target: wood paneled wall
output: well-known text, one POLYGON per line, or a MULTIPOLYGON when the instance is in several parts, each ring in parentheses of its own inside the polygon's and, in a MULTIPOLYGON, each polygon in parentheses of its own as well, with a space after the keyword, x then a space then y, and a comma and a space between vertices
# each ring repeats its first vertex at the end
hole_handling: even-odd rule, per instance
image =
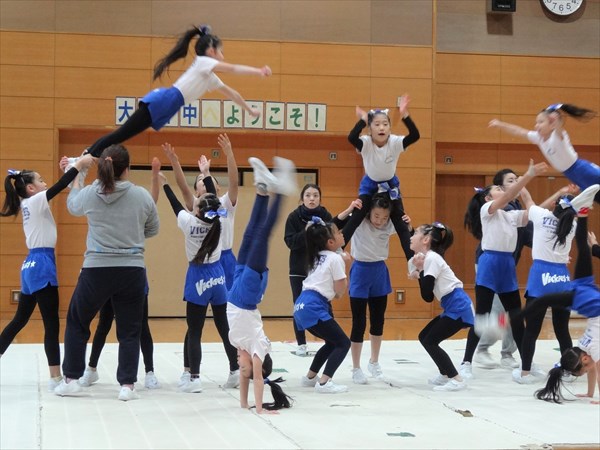
MULTIPOLYGON (((401 156, 398 168, 406 209, 416 224, 449 217, 458 238, 448 257, 468 286, 473 245, 455 218, 462 212, 473 182, 481 183, 498 169, 507 166, 522 171, 530 155, 537 157, 536 149, 486 128, 490 119, 496 117, 530 127, 537 111, 550 102, 569 101, 600 110, 600 60, 587 58, 550 58, 436 53, 432 47, 381 46, 249 41, 225 41, 227 61, 253 65, 270 64, 274 73, 270 79, 224 76, 223 80, 241 92, 246 99, 327 103, 327 133, 300 133, 230 130, 239 166, 246 166, 248 156, 257 156, 269 161, 275 155, 291 158, 302 168, 316 168, 323 191, 323 203, 332 213, 344 209, 356 194, 363 171, 361 161, 345 139, 355 120, 354 107, 392 107, 393 132, 402 135, 405 131, 395 108, 397 96, 408 91, 413 99, 409 109, 421 132, 421 140, 401 156), (453 155, 453 165, 443 164, 445 154, 453 155), (328 160, 330 151, 339 153, 336 161, 328 160), (459 177, 436 180, 436 174, 459 177)), ((165 38, 1 31, 0 42, 0 174, 13 167, 37 169, 50 183, 59 179, 58 160, 64 154, 75 155, 101 135, 114 128, 114 96, 122 95, 141 96, 160 83, 151 82, 152 64, 170 48, 174 41, 165 38)), ((147 165, 155 155, 165 161, 159 145, 166 140, 175 145, 183 165, 194 166, 199 154, 215 148, 217 131, 179 129, 145 133, 127 142, 134 164, 147 165)), ((61 311, 65 311, 81 265, 86 230, 85 219, 71 217, 65 208, 66 193, 52 201, 59 232, 57 256, 61 286, 61 311)), ((0 219, 0 315, 10 316, 16 307, 9 300, 10 290, 19 288, 19 269, 26 252, 19 218, 0 219)), ((389 265, 394 289, 406 289, 406 303, 398 306, 390 295, 389 317, 430 317, 435 308, 420 299, 417 283, 406 280, 406 264, 397 240, 392 241, 389 265)), ((567 125, 574 143, 587 158, 600 163, 600 132, 597 120, 582 126, 571 121, 567 125)), ((162 83, 169 84, 185 69, 186 61, 174 65, 162 83)), ((338 314, 349 315, 348 300, 335 303, 338 314)), ((275 251, 287 251, 279 239, 274 238, 275 251)), ((287 299, 292 295, 287 291, 267 293, 287 299)), ((224 158, 213 158, 213 166, 225 166, 224 158)))
MULTIPOLYGON (((318 170, 324 205, 332 212, 342 211, 357 194, 358 183, 363 173, 361 160, 345 138, 356 121, 354 107, 390 107, 394 133, 406 133, 395 106, 398 96, 406 92, 412 96, 411 113, 421 132, 422 139, 401 157, 399 170, 407 207, 416 223, 431 220, 433 208, 432 74, 434 53, 430 47, 413 47, 225 41, 227 61, 255 66, 269 64, 274 74, 268 79, 225 75, 221 78, 248 99, 327 104, 327 131, 323 133, 298 133, 238 130, 229 132, 239 165, 245 167, 249 156, 257 156, 269 161, 276 155, 293 159, 300 168, 313 168, 318 170), (330 151, 338 152, 337 160, 329 161, 330 151)), ((51 183, 60 177, 57 167, 60 156, 78 154, 98 137, 114 128, 114 98, 120 95, 141 96, 159 84, 170 84, 185 68, 189 60, 176 63, 160 83, 151 81, 153 63, 170 49, 175 41, 163 38, 16 32, 2 31, 0 36, 2 73, 0 119, 1 145, 0 170, 25 167, 37 170, 51 183)), ((155 155, 166 163, 159 145, 167 140, 175 146, 183 165, 194 167, 199 155, 216 147, 216 130, 165 129, 159 133, 147 132, 127 142, 134 164, 147 166, 155 155)), ((85 247, 86 219, 71 217, 66 210, 64 193, 51 202, 60 233, 57 251, 61 289, 61 311, 65 311, 77 278, 85 247)), ((2 238, 0 259, 3 269, 0 284, 0 313, 9 314, 16 308, 9 301, 10 289, 18 289, 20 263, 26 253, 19 219, 0 219, 2 238)), ((394 288, 408 290, 406 305, 390 305, 390 315, 429 317, 431 306, 420 301, 415 284, 406 280, 406 265, 399 244, 394 242, 390 262, 394 288)), ((272 251, 287 252, 282 240, 275 237, 272 251)), ((348 300, 344 299, 335 306, 345 314, 349 314, 348 300)), ((226 166, 223 156, 212 160, 213 167, 226 166)), ((291 299, 288 290, 266 294, 291 299)))

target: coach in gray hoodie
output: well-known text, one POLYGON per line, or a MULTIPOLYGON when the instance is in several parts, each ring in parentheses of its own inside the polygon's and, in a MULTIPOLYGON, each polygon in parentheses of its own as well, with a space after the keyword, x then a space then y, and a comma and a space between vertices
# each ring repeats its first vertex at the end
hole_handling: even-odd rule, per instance
POLYGON ((54 390, 57 395, 72 395, 82 390, 77 381, 84 374, 86 345, 90 336, 90 323, 104 303, 112 300, 119 348, 117 379, 122 386, 118 398, 125 401, 137 398, 134 388, 139 364, 140 338, 146 280, 144 260, 145 239, 158 234, 159 220, 155 204, 147 190, 129 182, 129 152, 121 145, 113 145, 104 150, 98 161, 98 178, 92 185, 81 188, 75 184, 68 197, 67 204, 69 212, 76 216, 87 216, 88 223, 87 248, 82 269, 69 306, 65 336, 65 354, 63 364, 64 381, 54 390))

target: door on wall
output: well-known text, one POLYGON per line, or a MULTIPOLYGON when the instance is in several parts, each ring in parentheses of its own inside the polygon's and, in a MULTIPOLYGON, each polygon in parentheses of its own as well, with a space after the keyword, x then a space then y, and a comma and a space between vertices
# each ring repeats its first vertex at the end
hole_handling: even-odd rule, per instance
MULTIPOLYGON (((185 304, 183 300, 183 289, 188 263, 185 255, 183 234, 177 226, 176 217, 168 201, 161 191, 157 206, 160 219, 160 233, 147 241, 145 255, 149 285, 149 317, 185 317, 185 304)), ((286 217, 298 204, 298 198, 287 197, 282 201, 279 220, 274 229, 270 241, 268 262, 269 272, 269 280, 268 287, 260 307, 262 315, 266 317, 289 317, 294 313, 288 275, 288 264, 289 251, 283 240, 286 217)), ((234 245, 234 253, 237 254, 256 194, 253 184, 253 174, 250 170, 241 172, 237 206, 235 218, 234 245)), ((133 183, 150 189, 151 172, 147 167, 131 170, 130 179, 133 183)), ((299 185, 317 182, 317 172, 303 172, 297 174, 299 185)), ((227 179, 226 172, 213 171, 219 182, 223 194, 227 189, 227 179)), ((179 199, 182 200, 172 172, 168 169, 163 171, 179 199)), ((190 171, 185 174, 189 185, 193 184, 197 172, 190 171)))

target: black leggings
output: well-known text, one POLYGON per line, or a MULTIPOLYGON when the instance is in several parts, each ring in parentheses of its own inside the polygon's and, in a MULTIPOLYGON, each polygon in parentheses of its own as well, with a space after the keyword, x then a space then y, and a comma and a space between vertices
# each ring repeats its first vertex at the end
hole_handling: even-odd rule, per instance
MULTIPOLYGON (((295 304, 296 299, 298 298, 302 290, 302 282, 307 278, 300 276, 290 276, 289 279, 292 292, 293 303, 295 304)), ((298 345, 306 345, 306 335, 304 330, 299 329, 295 319, 293 317, 293 322, 295 337, 298 345)))
POLYGON ((4 354, 8 347, 12 342, 16 336, 25 326, 28 322, 37 304, 40 310, 42 316, 44 327, 44 348, 49 366, 55 366, 60 365, 59 331, 60 327, 59 316, 59 302, 58 287, 54 286, 48 286, 30 295, 20 293, 16 314, 11 321, 4 329, 0 335, 0 354, 4 354))
MULTIPOLYGON (((186 302, 186 317, 188 328, 184 342, 184 367, 190 367, 190 373, 195 375, 200 373, 200 365, 202 357, 201 339, 203 328, 206 318, 207 306, 198 305, 190 302, 186 302)), ((230 342, 228 337, 229 329, 226 312, 227 304, 221 305, 212 305, 213 317, 215 325, 223 343, 229 363, 230 371, 234 371, 239 369, 237 358, 237 350, 230 342)))
POLYGON ((418 336, 419 340, 425 349, 431 357, 438 368, 440 374, 445 375, 449 378, 454 378, 458 373, 449 356, 439 345, 443 341, 449 338, 464 328, 472 326, 460 320, 456 320, 449 317, 437 316, 425 326, 418 336))
MULTIPOLYGON (((114 313, 111 300, 108 300, 101 309, 98 314, 99 318, 93 341, 89 362, 89 366, 93 368, 97 367, 99 358, 106 341, 107 336, 112 326, 114 317, 114 313)), ((143 357, 145 369, 146 373, 154 371, 153 360, 153 341, 148 322, 148 295, 145 296, 140 341, 140 346, 143 357)))
POLYGON ((152 123, 152 119, 148 108, 146 104, 140 101, 138 108, 125 123, 114 131, 101 137, 88 148, 88 153, 95 157, 99 157, 105 149, 111 145, 121 143, 141 133, 150 127, 152 123))
POLYGON ((366 314, 367 304, 369 309, 370 329, 370 335, 375 336, 382 336, 383 333, 385 313, 387 305, 387 294, 386 296, 372 297, 367 299, 351 297, 350 302, 352 314, 352 319, 351 342, 362 343, 364 340, 364 335, 366 328, 366 314))
MULTIPOLYGON (((521 301, 519 291, 517 290, 511 292, 498 294, 500 300, 504 308, 509 314, 511 328, 515 342, 519 351, 522 356, 521 346, 523 341, 524 327, 523 319, 521 315, 521 301)), ((475 311, 477 315, 486 314, 490 313, 492 306, 494 295, 494 291, 484 286, 475 285, 476 303, 475 311)), ((473 355, 479 342, 480 337, 475 333, 474 328, 471 328, 468 334, 466 348, 463 361, 472 362, 473 355)))
MULTIPOLYGON (((527 317, 526 325, 523 337, 521 358, 523 371, 530 371, 533 358, 536 346, 536 341, 540 334, 547 308, 537 308, 533 314, 527 317)), ((566 350, 573 346, 568 326, 570 315, 570 311, 565 307, 552 307, 552 322, 554 331, 559 344, 561 354, 566 350)), ((527 297, 526 305, 529 305, 537 299, 534 297, 527 297)))
POLYGON ((318 373, 325 363, 325 368, 322 374, 331 378, 344 360, 350 348, 351 344, 350 340, 339 325, 334 319, 324 321, 320 321, 315 325, 309 328, 308 331, 315 336, 325 341, 325 343, 317 352, 310 367, 310 371, 318 373))
MULTIPOLYGON (((399 237, 405 256, 408 261, 415 254, 410 248, 410 241, 411 235, 407 225, 401 217, 405 215, 402 198, 391 201, 392 206, 390 216, 392 222, 399 237)), ((342 231, 347 245, 355 231, 369 212, 371 205, 372 195, 363 194, 358 197, 362 202, 362 209, 355 208, 349 220, 344 226, 342 231)))

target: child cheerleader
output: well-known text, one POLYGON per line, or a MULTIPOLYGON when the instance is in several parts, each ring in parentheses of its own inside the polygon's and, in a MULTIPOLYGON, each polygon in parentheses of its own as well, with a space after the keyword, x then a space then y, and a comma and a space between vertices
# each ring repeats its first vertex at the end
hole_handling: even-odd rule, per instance
POLYGON ((439 345, 443 341, 449 338, 465 327, 474 327, 474 314, 471 300, 463 289, 463 284, 455 275, 444 259, 445 252, 453 243, 453 231, 440 222, 419 226, 411 238, 411 249, 415 252, 415 256, 409 261, 410 278, 418 279, 422 298, 429 303, 436 298, 440 301, 443 312, 426 325, 419 335, 419 340, 431 357, 438 368, 439 374, 435 377, 430 379, 429 383, 435 386, 433 390, 446 391, 457 391, 466 389, 467 385, 465 381, 458 372, 448 355, 439 345))

